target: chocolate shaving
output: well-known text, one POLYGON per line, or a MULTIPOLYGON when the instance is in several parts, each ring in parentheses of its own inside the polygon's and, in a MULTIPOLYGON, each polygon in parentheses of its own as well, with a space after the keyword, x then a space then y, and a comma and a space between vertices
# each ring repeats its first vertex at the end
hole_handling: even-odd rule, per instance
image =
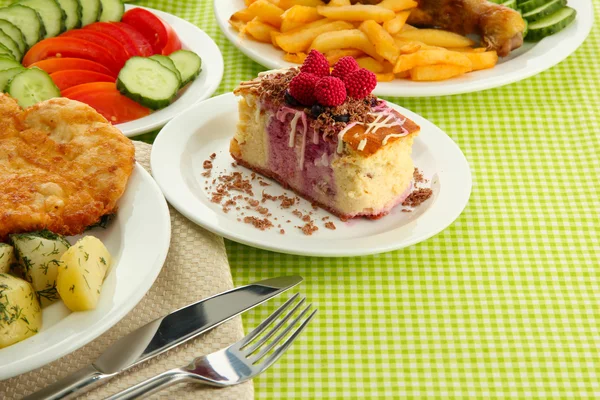
POLYGON ((402 205, 404 206, 417 207, 432 196, 432 189, 428 188, 419 188, 410 193, 410 195, 403 201, 402 205))
POLYGON ((248 216, 244 218, 244 222, 250 224, 251 224, 256 228, 261 230, 265 230, 269 228, 273 227, 273 225, 270 220, 266 219, 268 218, 260 219, 260 218, 248 216))
POLYGON ((325 223, 325 227, 328 229, 332 230, 336 230, 336 227, 334 223, 330 221, 330 222, 325 223))

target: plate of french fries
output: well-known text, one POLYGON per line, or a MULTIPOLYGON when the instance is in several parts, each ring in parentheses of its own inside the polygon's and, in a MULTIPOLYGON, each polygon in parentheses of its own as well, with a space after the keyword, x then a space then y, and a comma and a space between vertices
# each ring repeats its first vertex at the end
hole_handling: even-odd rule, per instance
MULTIPOLYGON (((410 14, 417 6, 416 0, 384 0, 377 4, 351 4, 350 0, 331 0, 326 4, 321 0, 214 0, 214 7, 217 20, 225 36, 250 58, 268 68, 277 69, 301 65, 310 50, 315 49, 325 54, 331 65, 344 56, 353 56, 360 66, 376 73, 378 84, 374 93, 381 96, 412 97, 438 96, 473 92, 501 86, 524 79, 554 66, 574 51, 588 35, 592 24, 592 17, 586 17, 564 31, 536 43, 526 43, 520 48, 501 58, 493 51, 489 51, 480 45, 478 37, 461 35, 440 29, 421 29, 406 23, 410 14)), ((569 4, 576 8, 579 14, 591 15, 591 2, 587 0, 570 0, 569 4)))

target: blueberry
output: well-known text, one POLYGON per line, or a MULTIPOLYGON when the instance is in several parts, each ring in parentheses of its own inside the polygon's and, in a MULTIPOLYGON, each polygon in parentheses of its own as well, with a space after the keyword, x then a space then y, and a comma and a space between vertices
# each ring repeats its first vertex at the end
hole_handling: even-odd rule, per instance
POLYGON ((320 104, 316 104, 311 107, 311 113, 314 118, 317 118, 325 111, 323 106, 319 105, 320 104))
POLYGON ((345 122, 343 123, 349 122, 350 117, 349 114, 344 114, 342 115, 334 115, 333 118, 336 122, 345 122))
POLYGON ((284 96, 285 101, 288 105, 295 106, 300 106, 300 104, 286 89, 284 96))
POLYGON ((371 105, 372 107, 376 107, 378 105, 379 101, 378 99, 374 97, 374 98, 371 99, 371 105))

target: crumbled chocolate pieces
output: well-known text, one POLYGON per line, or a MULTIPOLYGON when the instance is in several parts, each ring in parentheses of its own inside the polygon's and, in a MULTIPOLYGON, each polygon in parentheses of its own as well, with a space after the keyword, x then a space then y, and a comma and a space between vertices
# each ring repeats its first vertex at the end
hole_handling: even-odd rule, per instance
POLYGON ((212 162, 209 160, 205 160, 203 164, 203 168, 206 169, 212 169, 213 167, 212 162))
POLYGON ((303 227, 298 227, 305 235, 310 236, 319 229, 318 228, 318 227, 314 225, 313 221, 311 221, 302 226, 303 227))
POLYGON ((252 224, 255 228, 262 230, 273 227, 273 225, 270 220, 266 219, 268 218, 260 219, 260 218, 248 216, 244 218, 244 222, 248 224, 252 224))
POLYGON ((414 170, 413 175, 413 179, 415 183, 423 183, 427 182, 427 179, 425 179, 423 174, 419 169, 415 167, 414 170))
POLYGON ((415 207, 421 204, 432 196, 432 189, 428 188, 418 188, 410 193, 408 197, 403 201, 402 205, 405 206, 415 207))
POLYGON ((332 230, 336 230, 336 227, 334 223, 330 221, 328 222, 326 222, 325 225, 326 228, 332 230))

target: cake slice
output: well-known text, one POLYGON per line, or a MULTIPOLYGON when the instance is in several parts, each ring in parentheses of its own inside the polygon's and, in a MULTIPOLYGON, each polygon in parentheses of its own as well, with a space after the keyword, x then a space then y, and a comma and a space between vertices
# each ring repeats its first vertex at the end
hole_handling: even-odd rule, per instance
POLYGON ((230 144, 230 153, 238 163, 277 181, 286 188, 291 188, 299 195, 329 211, 344 220, 357 217, 376 219, 388 214, 392 208, 403 201, 411 193, 414 167, 411 157, 413 140, 419 131, 418 125, 391 108, 383 101, 370 94, 375 84, 367 82, 367 87, 352 87, 352 79, 345 80, 329 77, 319 84, 322 77, 297 77, 306 73, 297 68, 285 70, 270 71, 251 81, 241 83, 234 93, 242 97, 239 102, 239 120, 236 133, 230 144), (313 99, 310 94, 310 86, 298 88, 297 81, 315 81, 313 99), (340 82, 345 82, 344 89, 356 96, 338 96, 340 82), (321 95, 319 90, 330 90, 321 95))

